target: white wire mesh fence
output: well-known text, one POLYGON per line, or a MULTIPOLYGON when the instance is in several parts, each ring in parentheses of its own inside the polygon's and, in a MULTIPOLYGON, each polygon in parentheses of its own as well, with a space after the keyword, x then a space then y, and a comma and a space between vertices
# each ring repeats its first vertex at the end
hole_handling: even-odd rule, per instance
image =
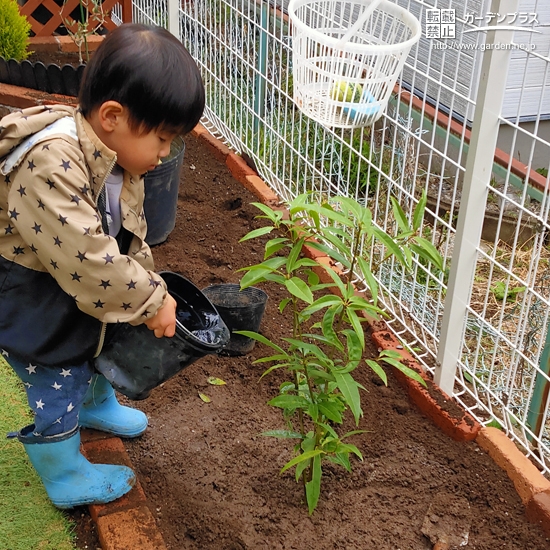
MULTIPOLYGON (((423 37, 412 50, 385 113, 373 127, 349 129, 326 128, 302 114, 293 101, 292 41, 286 3, 282 0, 182 0, 175 30, 202 69, 207 95, 205 125, 247 159, 284 201, 309 190, 323 196, 348 195, 371 207, 376 224, 391 232, 395 227, 389 197, 396 197, 409 215, 425 190, 429 201, 421 234, 433 243, 445 259, 445 272, 417 260, 410 274, 391 261, 382 262, 377 274, 384 305, 391 317, 390 326, 427 369, 482 423, 502 428, 547 475, 550 471, 550 376, 545 342, 549 322, 550 276, 548 172, 550 168, 550 6, 540 0, 392 0, 415 15, 423 26, 423 37), (489 25, 516 27, 516 31, 482 30, 489 25)), ((170 8, 166 0, 134 0, 134 21, 168 25, 170 8)), ((384 251, 370 250, 373 263, 381 259, 384 251)))

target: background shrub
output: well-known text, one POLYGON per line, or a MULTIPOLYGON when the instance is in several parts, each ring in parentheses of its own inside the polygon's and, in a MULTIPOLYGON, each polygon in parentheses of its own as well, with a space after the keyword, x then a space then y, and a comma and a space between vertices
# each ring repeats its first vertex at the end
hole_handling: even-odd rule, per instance
POLYGON ((29 54, 28 48, 29 40, 29 34, 31 27, 25 16, 21 15, 16 0, 0 0, 0 56, 7 60, 12 58, 18 61, 25 59, 29 54))

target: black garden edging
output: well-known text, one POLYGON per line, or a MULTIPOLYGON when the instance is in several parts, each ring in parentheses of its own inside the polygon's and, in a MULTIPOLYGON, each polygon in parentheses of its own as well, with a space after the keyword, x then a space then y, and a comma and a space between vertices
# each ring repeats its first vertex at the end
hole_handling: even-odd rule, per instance
POLYGON ((13 59, 6 60, 0 56, 0 83, 8 84, 38 90, 43 92, 77 97, 79 88, 85 66, 85 64, 81 64, 75 67, 69 64, 61 66, 52 63, 47 65, 39 61, 33 63, 27 60, 19 62, 13 59))

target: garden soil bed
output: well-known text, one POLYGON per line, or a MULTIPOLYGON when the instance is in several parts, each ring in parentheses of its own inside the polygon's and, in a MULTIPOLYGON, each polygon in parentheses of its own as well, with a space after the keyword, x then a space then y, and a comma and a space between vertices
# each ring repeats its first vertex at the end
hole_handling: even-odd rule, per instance
MULTIPOLYGON (((449 493, 466 497, 473 513, 467 548, 482 550, 541 550, 550 548, 550 542, 538 527, 527 523, 523 506, 506 474, 474 443, 458 443, 448 438, 410 404, 404 392, 390 372, 387 388, 364 366, 355 375, 367 390, 362 393, 364 416, 359 426, 367 432, 353 438, 365 460, 354 460, 351 475, 336 467, 326 467, 319 507, 309 517, 300 486, 289 471, 279 475, 280 468, 292 457, 292 443, 261 436, 261 431, 283 427, 281 415, 265 403, 276 394, 283 373, 260 379, 264 367, 252 363, 266 351, 259 345, 246 357, 208 356, 153 391, 147 400, 131 403, 148 413, 151 426, 140 439, 124 442, 169 550, 332 550, 426 550, 433 547, 420 530, 429 506, 437 493, 449 493), (211 376, 223 379, 227 385, 211 386, 206 380, 211 376), (204 403, 198 393, 206 394, 212 402, 204 403)), ((153 248, 157 268, 180 272, 201 288, 214 283, 239 282, 238 268, 262 261, 263 245, 259 242, 238 243, 241 237, 261 222, 254 219, 258 212, 250 203, 257 199, 243 188, 203 142, 191 136, 187 137, 176 228, 165 243, 153 248)), ((268 286, 269 301, 260 331, 273 340, 290 334, 289 321, 277 311, 281 290, 268 286)), ((99 547, 86 510, 76 510, 72 516, 78 520, 79 549, 99 547)))

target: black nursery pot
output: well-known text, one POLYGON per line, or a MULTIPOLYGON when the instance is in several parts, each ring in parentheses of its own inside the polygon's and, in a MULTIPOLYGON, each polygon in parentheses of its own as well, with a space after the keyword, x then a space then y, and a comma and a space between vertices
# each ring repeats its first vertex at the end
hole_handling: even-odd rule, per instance
POLYGON ((169 272, 160 272, 168 287, 170 294, 176 299, 178 324, 175 336, 171 338, 156 338, 153 332, 144 325, 133 326, 126 323, 113 325, 107 341, 101 353, 95 360, 95 368, 108 379, 114 388, 131 399, 140 400, 147 398, 152 390, 185 368, 206 355, 219 353, 230 339, 230 332, 216 309, 202 292, 192 283, 177 273, 169 272))
POLYGON ((144 203, 144 211, 147 223, 147 229, 146 242, 151 246, 163 243, 175 227, 181 170, 183 162, 185 147, 183 139, 179 135, 172 143, 170 154, 153 170, 147 173, 144 177, 145 196, 144 203))
POLYGON ((220 354, 235 356, 245 355, 254 349, 255 340, 243 335, 234 334, 234 331, 240 331, 244 330, 258 332, 265 309, 268 296, 265 292, 255 287, 249 287, 240 291, 240 285, 228 283, 213 285, 201 290, 215 306, 224 322, 232 334, 229 342, 220 354))

